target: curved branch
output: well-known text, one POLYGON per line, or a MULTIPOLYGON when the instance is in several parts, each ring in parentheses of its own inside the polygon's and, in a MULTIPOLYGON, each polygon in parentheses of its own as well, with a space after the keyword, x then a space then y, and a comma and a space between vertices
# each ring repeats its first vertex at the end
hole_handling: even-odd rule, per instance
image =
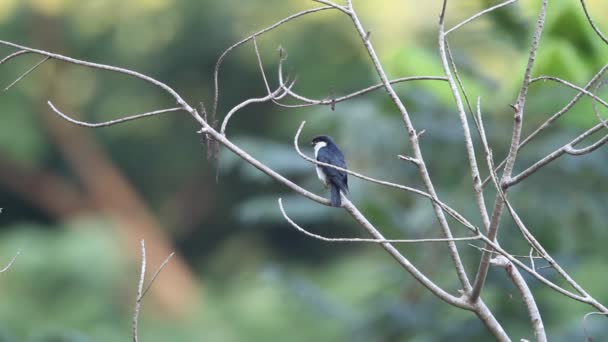
POLYGON ((327 242, 351 242, 374 243, 431 243, 453 241, 469 241, 482 239, 479 235, 468 237, 464 237, 448 239, 442 238, 433 238, 411 239, 377 239, 355 238, 330 238, 309 232, 296 223, 287 215, 282 203, 282 199, 280 197, 278 200, 279 207, 285 219, 295 228, 302 233, 310 237, 327 242))
POLYGON ((20 255, 21 251, 21 249, 20 248, 12 258, 10 261, 4 268, 0 269, 0 273, 3 273, 10 269, 19 255, 20 255))
POLYGON ((466 19, 443 33, 447 36, 450 32, 451 32, 456 30, 470 22, 480 17, 485 14, 500 8, 508 5, 517 1, 518 0, 509 0, 491 7, 485 9, 466 19))
POLYGON ((95 128, 100 127, 104 127, 122 123, 156 115, 184 110, 182 107, 178 107, 160 110, 134 115, 113 120, 111 120, 99 123, 90 123, 74 119, 59 110, 53 105, 51 101, 47 101, 47 103, 52 110, 57 114, 67 121, 74 124, 81 126, 95 128))
MULTIPOLYGON (((286 92, 284 92, 284 87, 279 87, 273 92, 262 98, 251 98, 246 100, 234 107, 228 112, 223 121, 221 126, 220 133, 225 135, 225 131, 230 120, 233 115, 239 110, 245 107, 250 104, 255 103, 261 103, 266 102, 271 100, 280 99, 285 96, 286 92)), ((294 80, 289 87, 293 86, 296 82, 294 80)))
POLYGON ((214 71, 214 96, 212 112, 212 118, 216 116, 219 99, 219 71, 222 63, 226 56, 234 49, 247 42, 255 37, 270 31, 279 26, 292 20, 305 15, 335 8, 331 6, 324 6, 302 11, 291 15, 249 36, 230 46, 221 54, 216 63, 214 71))
POLYGON ((588 21, 597 35, 601 38, 600 39, 604 41, 604 43, 608 44, 608 39, 602 33, 596 25, 592 18, 591 17, 586 6, 585 0, 580 0, 585 15, 588 21))
POLYGON ((21 55, 30 53, 30 51, 24 50, 20 50, 11 54, 10 54, 1 60, 0 61, 0 65, 12 59, 21 55))
POLYGON ((0 45, 10 46, 16 48, 40 55, 49 57, 58 60, 77 65, 85 66, 90 68, 109 71, 127 75, 143 80, 162 89, 171 95, 183 109, 192 114, 194 116, 199 114, 174 90, 166 84, 146 75, 131 70, 113 66, 85 61, 37 49, 30 48, 9 42, 0 40, 0 45))
POLYGON ((592 134, 598 131, 604 127, 603 123, 600 123, 585 132, 566 144, 546 156, 515 176, 507 180, 503 185, 507 188, 517 184, 551 162, 565 154, 576 156, 587 154, 592 152, 605 144, 608 140, 608 135, 600 139, 588 147, 577 149, 572 147, 579 143, 592 134))

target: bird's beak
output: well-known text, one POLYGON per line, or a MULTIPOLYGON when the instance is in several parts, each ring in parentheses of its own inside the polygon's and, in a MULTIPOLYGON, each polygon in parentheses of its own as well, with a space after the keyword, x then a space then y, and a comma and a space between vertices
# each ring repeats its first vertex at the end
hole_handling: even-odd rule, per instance
POLYGON ((310 145, 313 146, 316 144, 313 142, 311 142, 310 145))

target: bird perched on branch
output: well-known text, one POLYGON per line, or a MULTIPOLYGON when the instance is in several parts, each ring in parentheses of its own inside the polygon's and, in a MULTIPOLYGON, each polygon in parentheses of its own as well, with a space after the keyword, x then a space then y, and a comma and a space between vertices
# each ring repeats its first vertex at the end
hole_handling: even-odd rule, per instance
MULTIPOLYGON (((315 165, 318 178, 323 182, 326 187, 330 188, 331 194, 331 205, 335 207, 341 207, 341 193, 345 195, 348 193, 348 185, 346 172, 322 165, 315 165)), ((345 169, 347 168, 342 151, 337 146, 330 136, 322 135, 312 139, 311 145, 313 146, 315 154, 315 159, 320 162, 330 164, 345 169)))

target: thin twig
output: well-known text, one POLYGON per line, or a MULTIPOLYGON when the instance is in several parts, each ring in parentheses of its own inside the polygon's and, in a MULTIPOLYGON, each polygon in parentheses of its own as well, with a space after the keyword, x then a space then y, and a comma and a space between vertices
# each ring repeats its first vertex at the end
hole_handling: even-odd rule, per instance
POLYGON ((479 235, 468 237, 464 237, 448 239, 442 238, 433 238, 411 239, 377 239, 355 238, 330 238, 309 232, 294 222, 286 213, 282 203, 282 199, 280 197, 278 201, 280 209, 285 219, 295 228, 299 231, 310 237, 327 242, 351 242, 374 243, 432 243, 452 241, 469 241, 482 239, 479 235))
POLYGON ((592 342, 593 340, 588 332, 586 324, 586 320, 589 316, 596 315, 600 315, 607 316, 608 318, 608 313, 602 312, 590 312, 586 314, 585 314, 582 320, 582 326, 585 337, 585 341, 588 342, 592 342))
POLYGON ((141 247, 142 259, 140 272, 140 276, 138 284, 137 297, 134 312, 132 324, 133 341, 138 342, 138 319, 144 297, 160 273, 165 267, 172 257, 174 256, 175 252, 170 253, 164 260, 161 264, 148 283, 144 289, 146 266, 146 253, 144 240, 143 239, 140 241, 141 247))
POLYGON ((348 15, 350 12, 346 7, 338 5, 330 1, 326 0, 313 0, 311 1, 315 2, 331 6, 331 7, 339 10, 348 15))
POLYGON ((30 53, 30 51, 24 50, 20 50, 10 54, 1 60, 0 61, 0 65, 12 59, 21 55, 30 53))
MULTIPOLYGON (((343 96, 323 99, 311 99, 296 93, 292 90, 287 90, 288 94, 294 98, 303 102, 305 104, 289 105, 284 105, 292 108, 305 107, 316 105, 327 105, 331 106, 336 104, 373 91, 384 87, 384 83, 382 82, 368 87, 343 96)), ((447 77, 437 76, 409 76, 395 79, 389 80, 389 84, 395 84, 403 82, 416 81, 447 81, 447 77)), ((279 63, 279 70, 278 75, 280 83, 284 83, 282 73, 282 60, 279 63)))
POLYGON ((142 301, 143 297, 143 289, 145 277, 146 267, 146 253, 144 240, 142 239, 140 242, 141 246, 141 250, 142 258, 140 274, 137 291, 137 295, 134 312, 132 323, 132 327, 133 339, 134 342, 138 342, 138 318, 141 308, 142 301))
POLYGON ((557 77, 551 76, 541 76, 533 78, 531 82, 535 82, 549 80, 557 82, 579 91, 581 93, 590 97, 594 100, 602 104, 603 106, 608 108, 608 103, 593 93, 587 90, 572 83, 557 77))
POLYGON ((171 252, 164 260, 159 267, 152 277, 143 291, 142 295, 142 299, 144 297, 158 276, 168 263, 175 254, 175 252, 171 252))
POLYGON ((324 6, 302 11, 291 15, 245 38, 227 48, 219 57, 216 63, 214 71, 214 100, 211 115, 211 119, 214 120, 218 108, 219 96, 219 71, 222 63, 226 56, 234 49, 247 42, 255 37, 270 31, 279 26, 292 20, 305 15, 335 8, 331 6, 324 6))
MULTIPOLYGON (((469 246, 474 248, 480 251, 481 252, 488 252, 497 255, 501 254, 497 252, 496 251, 487 249, 483 247, 477 246, 473 244, 468 244, 469 246)), ((512 257, 522 259, 531 259, 529 258, 536 259, 544 259, 543 257, 539 256, 519 255, 509 253, 512 257)))
POLYGON ((7 91, 14 85, 20 81, 28 75, 45 62, 51 57, 47 56, 44 58, 25 72, 15 80, 7 86, 4 89, 5 93, 7 91))
POLYGON ((482 16, 483 15, 510 4, 518 0, 509 0, 491 7, 485 9, 468 18, 451 28, 444 32, 446 36, 451 32, 456 30, 470 22, 482 16))
POLYGON ((608 39, 602 33, 596 25, 592 18, 591 17, 586 6, 585 0, 580 0, 582 5, 583 10, 588 21, 597 35, 599 36, 604 43, 608 44, 608 39))
POLYGON ((60 111, 53 105, 51 101, 47 101, 47 103, 52 110, 57 114, 67 121, 80 126, 89 127, 93 128, 110 126, 114 125, 151 116, 172 112, 180 111, 185 110, 181 107, 178 107, 160 110, 134 115, 113 120, 106 121, 98 123, 90 123, 82 121, 76 120, 60 111))
MULTIPOLYGON (((239 110, 245 107, 250 104, 255 103, 261 103, 269 101, 273 99, 279 99, 283 97, 286 93, 283 87, 279 87, 273 92, 261 98, 251 98, 244 101, 239 104, 231 109, 226 115, 222 123, 220 131, 221 134, 225 134, 226 129, 229 122, 233 115, 239 110)), ((293 82, 289 87, 293 86, 293 82)))
POLYGON ((0 40, 0 45, 8 46, 27 51, 54 59, 77 65, 84 66, 90 68, 114 72, 138 78, 162 89, 172 96, 182 108, 196 117, 197 113, 178 93, 166 84, 146 75, 139 73, 135 71, 118 67, 81 60, 46 51, 23 46, 6 41, 0 40))
POLYGON ((21 249, 18 249, 18 250, 15 255, 14 255, 10 261, 4 268, 0 269, 0 273, 3 273, 10 269, 11 267, 14 263, 17 258, 20 254, 21 253, 21 249))

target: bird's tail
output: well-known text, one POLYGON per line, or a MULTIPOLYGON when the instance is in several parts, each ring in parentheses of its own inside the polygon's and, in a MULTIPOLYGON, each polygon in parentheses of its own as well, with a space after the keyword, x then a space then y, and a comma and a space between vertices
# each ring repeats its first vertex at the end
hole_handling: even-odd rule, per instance
POLYGON ((339 187, 332 184, 331 189, 331 205, 335 207, 341 207, 341 196, 339 187))

